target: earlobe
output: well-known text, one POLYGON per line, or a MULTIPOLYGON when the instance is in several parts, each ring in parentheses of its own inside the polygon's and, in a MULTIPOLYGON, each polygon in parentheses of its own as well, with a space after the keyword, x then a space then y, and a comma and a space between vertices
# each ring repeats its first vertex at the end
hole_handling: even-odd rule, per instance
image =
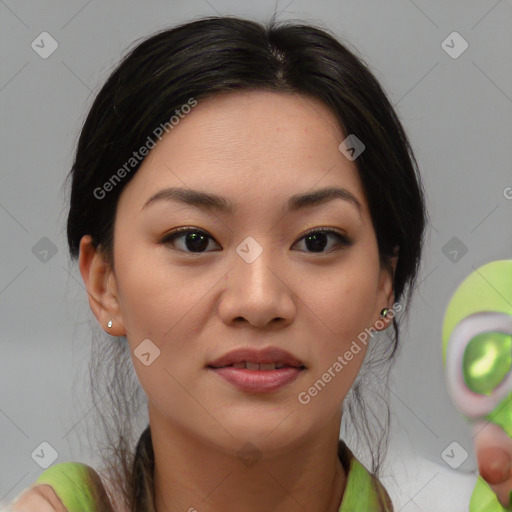
POLYGON ((393 314, 392 316, 391 308, 386 305, 385 307, 381 309, 380 313, 379 318, 375 323, 375 329, 379 331, 386 330, 392 322, 393 314))
POLYGON ((90 235, 84 235, 80 241, 79 262, 79 268, 87 291, 90 306, 101 327, 109 334, 113 336, 122 336, 126 334, 117 293, 117 289, 113 272, 101 252, 96 249, 92 244, 92 239, 90 235), (113 323, 109 329, 109 321, 113 323))
POLYGON ((390 264, 391 270, 383 268, 381 276, 382 280, 380 284, 380 288, 383 293, 384 298, 382 304, 377 304, 380 308, 379 320, 378 321, 379 325, 383 325, 381 329, 376 326, 377 330, 385 330, 392 322, 394 315, 394 311, 391 310, 395 300, 394 293, 394 278, 398 259, 399 247, 395 245, 393 255, 390 259, 390 264))

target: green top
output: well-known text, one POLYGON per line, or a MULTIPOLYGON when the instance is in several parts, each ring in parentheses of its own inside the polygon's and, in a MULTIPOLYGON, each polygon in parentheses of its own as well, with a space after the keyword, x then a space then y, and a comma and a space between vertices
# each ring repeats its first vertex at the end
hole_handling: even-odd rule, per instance
POLYGON ((512 508, 506 508, 501 505, 496 495, 482 477, 478 475, 478 479, 471 497, 469 512, 506 512, 512 510, 512 508))
POLYGON ((96 472, 91 467, 85 464, 77 462, 63 462, 50 467, 43 472, 36 481, 34 485, 46 484, 51 485, 57 495, 69 512, 96 512, 95 499, 93 491, 96 487, 91 478, 91 474, 96 472))
POLYGON ((374 478, 369 473, 361 463, 353 456, 350 461, 350 467, 347 478, 345 490, 339 512, 392 512, 393 510, 390 500, 383 486, 374 478), (385 504, 379 505, 379 493, 382 500, 385 504))
MULTIPOLYGON (((88 465, 77 462, 63 462, 50 467, 44 471, 36 481, 36 485, 43 484, 50 484, 57 495, 69 512, 102 512, 97 510, 94 493, 97 488, 95 483, 99 482, 96 472, 88 465)), ((339 512, 393 512, 390 504, 387 509, 378 505, 378 493, 390 503, 385 490, 377 480, 373 478, 365 468, 344 445, 346 455, 342 460, 344 467, 348 466, 348 475, 341 505, 339 512)))

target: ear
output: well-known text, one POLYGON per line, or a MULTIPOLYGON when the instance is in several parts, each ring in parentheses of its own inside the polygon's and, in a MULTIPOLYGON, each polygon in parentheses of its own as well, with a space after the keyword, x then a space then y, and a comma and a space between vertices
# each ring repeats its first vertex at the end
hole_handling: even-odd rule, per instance
POLYGON ((113 336, 121 336, 126 335, 120 304, 118 297, 115 274, 110 266, 106 261, 102 253, 92 245, 92 239, 90 235, 84 235, 80 241, 79 260, 79 268, 88 293, 90 307, 102 328, 109 334, 113 336), (113 324, 109 329, 107 325, 110 319, 113 324))
POLYGON ((382 267, 380 272, 379 281, 379 286, 377 298, 377 305, 376 303, 377 310, 375 314, 376 319, 380 320, 384 325, 380 328, 375 327, 376 330, 385 330, 392 323, 393 315, 385 317, 381 317, 380 313, 383 308, 391 309, 395 301, 394 294, 394 277, 399 255, 399 247, 398 245, 393 248, 393 255, 390 259, 391 273, 388 268, 382 267))

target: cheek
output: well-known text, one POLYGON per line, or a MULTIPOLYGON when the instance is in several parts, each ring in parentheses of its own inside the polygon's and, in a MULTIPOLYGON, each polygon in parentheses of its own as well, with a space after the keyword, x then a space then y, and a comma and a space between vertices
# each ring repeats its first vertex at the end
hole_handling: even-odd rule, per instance
POLYGON ((311 305, 310 309, 315 313, 318 328, 324 333, 322 339, 326 340, 326 352, 331 354, 335 351, 341 350, 361 333, 366 328, 371 326, 378 319, 374 317, 376 294, 376 284, 377 276, 368 271, 368 267, 359 271, 357 267, 347 267, 346 270, 342 269, 334 275, 329 276, 317 289, 316 293, 307 292, 308 301, 311 305))
POLYGON ((367 347, 363 344, 348 343, 345 347, 332 351, 329 357, 314 368, 309 377, 299 391, 297 398, 298 406, 305 414, 319 422, 324 423, 335 411, 341 411, 344 400, 358 375, 366 353, 367 347))
POLYGON ((311 391, 312 402, 323 403, 328 410, 336 407, 343 400, 358 374, 364 359, 371 336, 370 329, 378 318, 373 318, 376 293, 376 277, 368 270, 368 266, 362 265, 347 266, 346 270, 340 269, 336 276, 326 280, 316 293, 309 292, 306 296, 311 305, 315 327, 310 330, 311 334, 317 333, 311 342, 314 367, 307 384, 314 387, 311 391))
POLYGON ((122 243, 119 243, 119 255, 116 266, 116 273, 123 318, 134 366, 142 385, 150 395, 157 396, 162 388, 173 391, 172 396, 178 396, 182 390, 172 376, 180 382, 186 382, 189 377, 185 370, 193 361, 200 365, 202 359, 197 340, 197 336, 204 322, 204 311, 208 309, 208 293, 219 277, 215 275, 201 275, 195 267, 176 266, 165 260, 165 252, 154 249, 130 253, 129 258, 123 256, 122 243), (146 367, 138 357, 142 352, 142 342, 148 339, 152 342, 148 344, 149 359, 153 360, 153 351, 157 356, 152 364, 146 367))
POLYGON ((150 337, 158 346, 166 343, 168 339, 182 339, 181 331, 188 325, 190 330, 190 314, 201 301, 210 286, 211 277, 203 277, 197 274, 197 269, 173 266, 165 258, 165 252, 154 249, 150 251, 131 252, 129 258, 124 256, 120 248, 116 274, 118 281, 121 306, 127 335, 134 342, 150 337))

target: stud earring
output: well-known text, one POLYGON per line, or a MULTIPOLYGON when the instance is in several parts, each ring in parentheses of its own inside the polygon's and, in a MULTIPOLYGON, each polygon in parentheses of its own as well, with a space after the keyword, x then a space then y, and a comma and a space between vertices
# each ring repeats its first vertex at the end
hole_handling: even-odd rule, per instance
POLYGON ((109 320, 107 324, 108 328, 111 328, 113 324, 112 320, 109 320))
POLYGON ((388 308, 383 308, 380 313, 381 317, 386 317, 388 313, 388 308))

